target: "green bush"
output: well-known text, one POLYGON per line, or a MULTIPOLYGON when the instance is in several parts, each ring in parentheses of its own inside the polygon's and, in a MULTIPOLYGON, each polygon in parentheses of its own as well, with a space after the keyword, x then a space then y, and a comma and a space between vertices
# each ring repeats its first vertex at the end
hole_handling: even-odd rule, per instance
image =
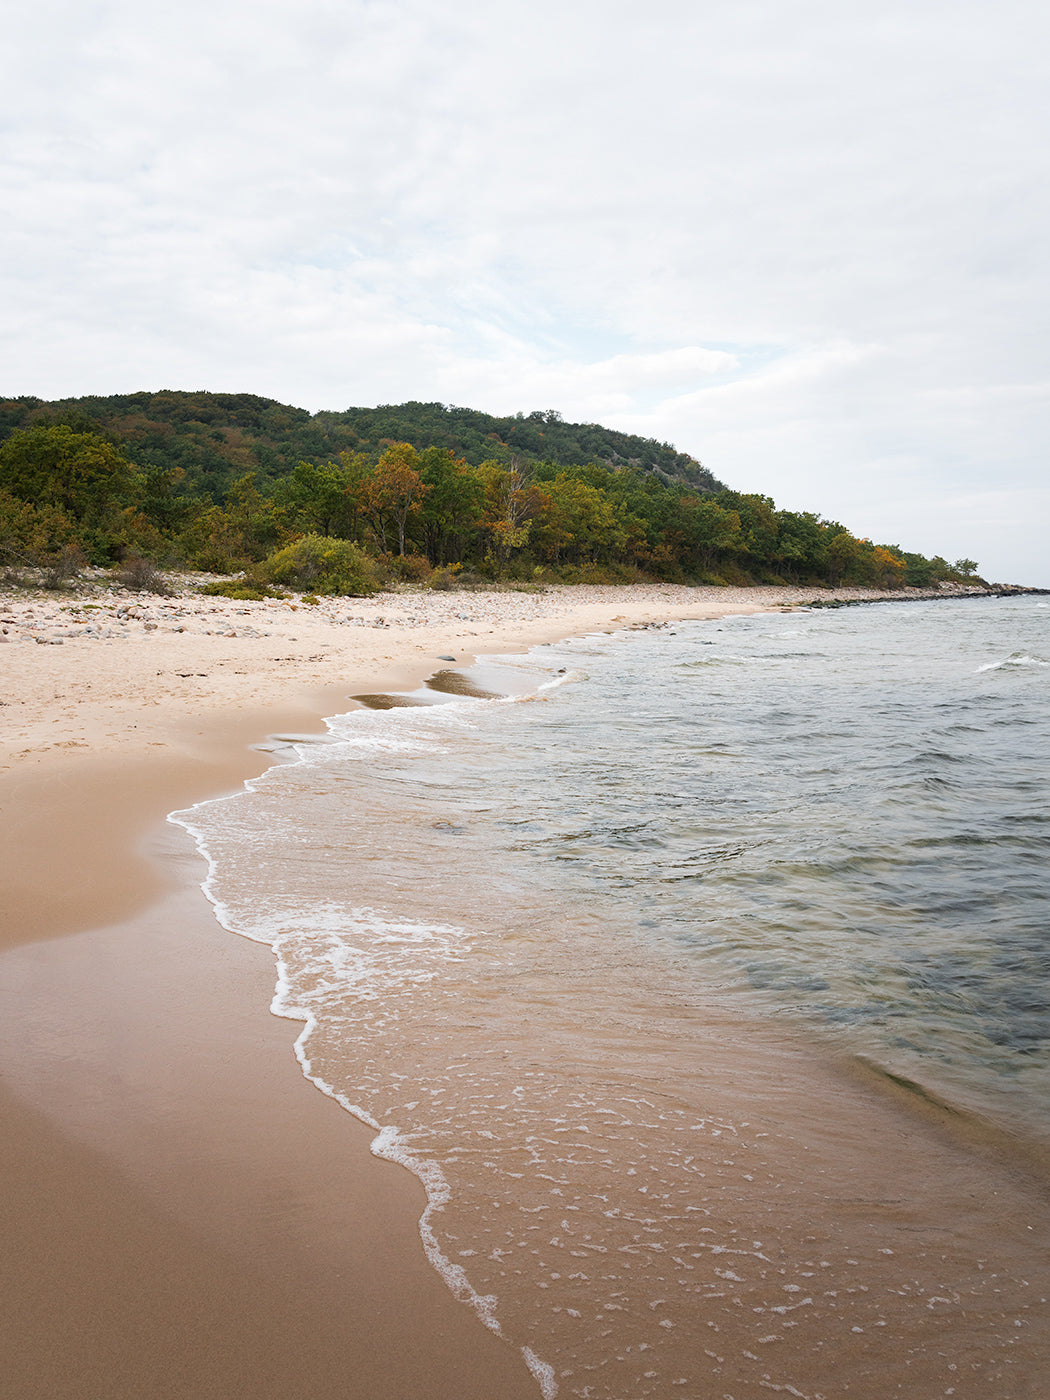
POLYGON ((439 591, 452 591, 457 587, 459 575, 461 571, 461 565, 453 564, 434 569, 425 581, 426 587, 439 591))
POLYGON ((240 601, 260 601, 266 598, 284 598, 288 596, 281 590, 265 584, 259 584, 246 579, 233 579, 214 582, 201 588, 201 593, 210 596, 221 596, 240 601))
POLYGON ((378 571, 372 560, 353 543, 345 540, 310 534, 275 552, 251 570, 251 580, 285 585, 298 591, 329 595, 366 596, 379 590, 378 571))
POLYGON ((398 581, 409 584, 427 584, 433 570, 426 556, 412 554, 403 556, 391 556, 388 566, 391 576, 398 581))

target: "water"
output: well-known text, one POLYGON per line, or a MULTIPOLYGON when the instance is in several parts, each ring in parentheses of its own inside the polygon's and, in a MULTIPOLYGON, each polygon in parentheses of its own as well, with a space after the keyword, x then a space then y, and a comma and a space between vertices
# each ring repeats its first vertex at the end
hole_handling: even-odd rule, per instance
POLYGON ((279 972, 274 1011, 305 1023, 296 1048, 308 1077, 376 1129, 375 1151, 409 1166, 428 1186, 423 1244, 452 1289, 521 1352, 543 1396, 902 1395, 1040 1396, 1047 1362, 1046 1099, 1050 1066, 1048 923, 1050 607, 1026 598, 792 612, 587 637, 440 678, 411 705, 353 710, 238 795, 180 814, 211 859, 208 889, 225 926, 274 946, 279 972))

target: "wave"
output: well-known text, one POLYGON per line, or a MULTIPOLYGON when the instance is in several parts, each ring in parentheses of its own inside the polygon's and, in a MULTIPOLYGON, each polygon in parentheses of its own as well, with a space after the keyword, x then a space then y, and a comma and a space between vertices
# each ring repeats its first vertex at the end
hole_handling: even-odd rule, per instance
POLYGON ((1016 667, 1050 667, 1050 661, 1024 653, 1013 653, 1012 655, 1000 661, 985 664, 977 668, 977 673, 1016 667))

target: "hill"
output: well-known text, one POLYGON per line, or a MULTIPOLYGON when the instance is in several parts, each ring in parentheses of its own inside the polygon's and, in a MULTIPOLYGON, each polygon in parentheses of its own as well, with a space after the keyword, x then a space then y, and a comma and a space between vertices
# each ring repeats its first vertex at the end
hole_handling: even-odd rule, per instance
POLYGON ((16 429, 59 422, 85 430, 101 431, 121 446, 130 460, 142 469, 181 470, 183 491, 222 502, 235 481, 251 470, 261 489, 287 475, 301 460, 319 464, 344 452, 378 454, 390 442, 408 442, 419 451, 429 447, 446 448, 475 467, 487 460, 527 464, 549 462, 562 467, 595 461, 611 467, 630 466, 709 494, 723 487, 699 461, 667 444, 591 424, 566 423, 555 410, 499 418, 467 407, 418 402, 315 413, 250 394, 162 391, 48 401, 27 397, 0 402, 0 441, 16 429))
POLYGON ((47 401, 30 396, 0 401, 0 567, 63 577, 85 560, 95 564, 178 564, 223 574, 251 573, 252 586, 277 584, 364 590, 394 579, 446 587, 469 578, 614 582, 637 577, 712 583, 854 583, 883 588, 969 579, 975 561, 949 563, 858 538, 841 524, 810 512, 779 511, 771 498, 727 489, 698 461, 666 444, 590 424, 567 423, 554 411, 498 417, 451 405, 418 402, 315 413, 254 395, 165 391, 47 401))

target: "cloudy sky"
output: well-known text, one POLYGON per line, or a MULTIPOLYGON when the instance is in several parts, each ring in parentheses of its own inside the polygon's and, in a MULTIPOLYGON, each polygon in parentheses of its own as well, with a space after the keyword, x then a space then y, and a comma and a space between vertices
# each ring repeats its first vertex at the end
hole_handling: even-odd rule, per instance
POLYGON ((1023 0, 647 0, 192 0, 159 8, 134 0, 40 0, 8 10, 1 56, 0 393, 48 398, 166 388, 248 391, 315 410, 422 398, 504 413, 545 409, 674 442, 732 486, 835 519, 876 541, 978 562, 985 577, 1050 586, 1048 254, 1050 250, 1050 8, 1023 0))

